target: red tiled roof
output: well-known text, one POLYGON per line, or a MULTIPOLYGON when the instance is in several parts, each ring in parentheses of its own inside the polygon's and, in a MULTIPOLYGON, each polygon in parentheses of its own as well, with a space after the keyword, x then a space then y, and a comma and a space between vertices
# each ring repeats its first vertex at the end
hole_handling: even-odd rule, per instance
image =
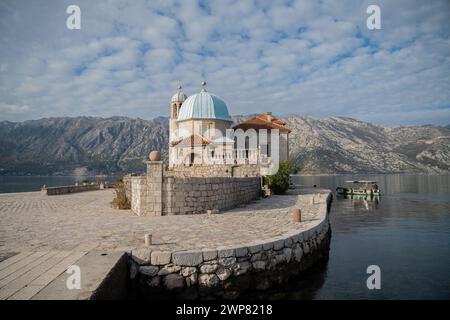
POLYGON ((254 129, 277 129, 281 132, 288 133, 292 131, 285 126, 286 122, 278 118, 272 117, 270 122, 267 114, 263 114, 243 122, 233 127, 235 129, 241 129, 245 130, 253 128, 254 129))
MULTIPOLYGON (((285 121, 279 118, 272 117, 271 122, 282 125, 285 125, 286 123, 285 121)), ((260 116, 256 117, 264 121, 269 122, 267 113, 262 115, 258 115, 260 116)))
POLYGON ((186 147, 202 145, 203 146, 208 145, 212 142, 210 140, 196 133, 189 136, 180 140, 176 141, 171 144, 174 146, 186 147))

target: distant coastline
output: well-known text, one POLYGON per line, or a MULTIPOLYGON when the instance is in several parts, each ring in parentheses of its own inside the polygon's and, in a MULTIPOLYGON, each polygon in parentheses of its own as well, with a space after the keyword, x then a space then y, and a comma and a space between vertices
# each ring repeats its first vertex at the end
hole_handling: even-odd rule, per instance
MULTIPOLYGON (((144 160, 152 150, 160 151, 163 160, 167 161, 169 132, 168 117, 159 117, 152 120, 124 117, 101 118, 97 117, 59 117, 21 122, 0 121, 0 176, 60 176, 108 174, 120 175, 124 173, 141 173, 145 171, 144 160)), ((289 136, 290 160, 302 167, 303 174, 321 175, 340 174, 390 174, 394 173, 409 174, 429 173, 438 174, 450 172, 450 131, 449 127, 428 125, 416 126, 382 126, 346 117, 332 117, 324 118, 296 115, 286 117, 287 126, 292 130, 289 136)), ((244 121, 248 116, 234 116, 233 120, 237 123, 244 121)))
POLYGON ((115 175, 101 176, 53 176, 34 176, 30 175, 22 176, 14 175, 16 176, 10 176, 0 175, 0 193, 34 192, 40 191, 43 185, 50 187, 72 185, 81 183, 85 180, 94 181, 100 178, 101 181, 115 182, 120 176, 115 175))

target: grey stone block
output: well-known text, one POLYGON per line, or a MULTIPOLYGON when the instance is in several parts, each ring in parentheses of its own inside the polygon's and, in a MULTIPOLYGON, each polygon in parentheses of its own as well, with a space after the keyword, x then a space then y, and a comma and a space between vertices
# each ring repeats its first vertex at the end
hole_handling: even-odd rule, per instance
POLYGON ((161 276, 173 273, 178 272, 181 270, 181 267, 177 265, 171 264, 163 266, 159 271, 158 274, 159 275, 161 276))
POLYGON ((234 273, 237 275, 241 275, 246 273, 251 269, 252 265, 250 262, 239 262, 238 264, 237 262, 235 269, 234 268, 234 273))
POLYGON ((171 252, 163 251, 153 251, 151 254, 151 264, 156 265, 165 265, 170 263, 171 261, 171 257, 172 253, 171 252))
POLYGON ((291 261, 292 253, 292 249, 290 248, 285 248, 283 251, 284 260, 288 263, 291 261))
POLYGON ((293 243, 292 239, 293 238, 289 237, 285 239, 284 246, 287 247, 291 247, 293 243))
POLYGON ((236 255, 236 257, 244 257, 248 255, 248 248, 246 247, 240 247, 242 248, 237 248, 235 249, 236 255))
POLYGON ((297 262, 300 262, 303 255, 303 251, 300 245, 296 247, 293 252, 294 253, 294 257, 297 262))
POLYGON ((248 249, 252 254, 260 252, 263 248, 263 244, 261 243, 254 243, 256 244, 252 244, 248 246, 248 249))
POLYGON ((198 278, 198 282, 200 286, 211 288, 216 286, 219 284, 220 280, 217 276, 216 274, 201 274, 198 278))
POLYGON ((173 273, 164 277, 164 284, 166 288, 170 290, 183 287, 185 283, 184 277, 181 276, 181 275, 174 273, 173 273))
POLYGON ((152 251, 150 248, 142 247, 134 250, 132 250, 132 259, 137 263, 141 265, 148 264, 150 264, 151 260, 151 255, 152 251))
POLYGON ((201 273, 215 273, 218 267, 218 264, 203 264, 205 265, 201 265, 200 268, 199 267, 201 273))
POLYGON ((220 266, 216 272, 216 274, 221 281, 224 281, 228 279, 231 275, 231 271, 227 268, 220 266))
POLYGON ((226 267, 230 267, 230 268, 237 262, 236 257, 228 257, 226 258, 220 258, 218 262, 222 265, 226 267))
POLYGON ((188 277, 196 273, 197 273, 197 268, 195 267, 184 267, 183 269, 182 267, 180 274, 185 277, 188 277))
POLYGON ((159 268, 155 266, 142 266, 139 268, 139 272, 142 274, 149 276, 154 276, 158 274, 159 268))
POLYGON ((217 253, 219 258, 223 258, 235 256, 235 250, 234 248, 224 247, 218 247, 217 253))
POLYGON ((286 240, 282 239, 280 239, 275 241, 274 242, 274 250, 280 250, 280 249, 284 248, 284 241, 286 240))
POLYGON ((252 265, 254 269, 259 271, 264 270, 265 270, 267 264, 266 261, 261 261, 262 260, 258 261, 254 261, 252 265))
POLYGON ((263 245, 263 249, 266 251, 272 249, 273 249, 274 245, 274 242, 265 242, 263 245))
POLYGON ((203 256, 202 251, 179 251, 181 252, 176 252, 172 254, 172 260, 174 264, 182 266, 196 266, 202 263, 203 261, 203 256))

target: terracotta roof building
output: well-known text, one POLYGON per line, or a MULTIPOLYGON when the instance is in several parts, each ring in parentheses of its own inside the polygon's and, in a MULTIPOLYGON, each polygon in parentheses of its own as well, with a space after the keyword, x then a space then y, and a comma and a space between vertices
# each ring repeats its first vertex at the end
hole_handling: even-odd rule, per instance
POLYGON ((273 117, 271 112, 260 115, 240 123, 232 128, 236 129, 241 129, 246 130, 252 128, 256 130, 261 129, 266 129, 270 130, 273 129, 277 129, 281 132, 285 133, 289 133, 292 131, 286 127, 286 123, 283 119, 273 117))

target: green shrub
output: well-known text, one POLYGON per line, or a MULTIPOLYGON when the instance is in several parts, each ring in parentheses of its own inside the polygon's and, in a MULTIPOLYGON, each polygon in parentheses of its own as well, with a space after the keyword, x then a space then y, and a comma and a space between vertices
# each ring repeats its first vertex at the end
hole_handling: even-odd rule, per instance
POLYGON ((301 170, 301 168, 300 164, 294 164, 293 166, 293 170, 292 174, 299 174, 301 170))
POLYGON ((125 185, 121 179, 114 184, 114 185, 116 196, 111 203, 114 208, 121 209, 130 209, 131 207, 130 203, 127 197, 126 196, 126 192, 125 185))
POLYGON ((293 166, 290 162, 286 161, 282 162, 280 162, 279 167, 279 168, 276 174, 267 177, 267 182, 270 189, 276 194, 284 194, 289 187, 289 178, 290 174, 294 171, 294 167, 293 166))

